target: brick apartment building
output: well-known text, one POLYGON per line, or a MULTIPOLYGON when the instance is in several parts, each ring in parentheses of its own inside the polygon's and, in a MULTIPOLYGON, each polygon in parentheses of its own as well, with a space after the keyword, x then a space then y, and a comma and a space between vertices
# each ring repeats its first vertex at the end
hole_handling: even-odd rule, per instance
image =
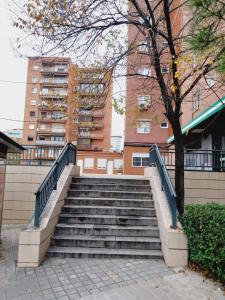
POLYGON ((23 145, 37 150, 32 152, 35 159, 55 159, 66 142, 71 142, 77 145, 78 153, 78 162, 83 172, 98 173, 109 173, 111 174, 121 172, 122 166, 122 154, 109 152, 111 147, 112 102, 112 86, 109 73, 105 70, 101 70, 96 68, 80 68, 72 63, 71 58, 57 57, 30 57, 28 61, 27 83, 24 116, 23 145))
POLYGON ((84 68, 79 68, 73 64, 70 58, 33 57, 28 60, 27 88, 25 101, 23 143, 25 145, 32 145, 45 147, 57 146, 61 147, 68 141, 76 143, 79 150, 101 150, 110 149, 111 123, 111 87, 109 75, 104 71, 98 69, 84 68))
MULTIPOLYGON (((128 43, 131 44, 135 43, 136 47, 134 53, 127 58, 127 71, 128 75, 127 79, 126 96, 125 134, 124 145, 124 174, 132 174, 143 175, 145 166, 148 165, 149 150, 151 145, 156 143, 160 146, 165 146, 169 133, 168 123, 164 114, 164 108, 160 99, 160 92, 154 80, 147 78, 147 76, 154 73, 148 54, 147 56, 148 48, 145 44, 144 36, 135 25, 128 25, 128 43), (137 76, 129 76, 129 75, 137 74, 137 76)), ((168 77, 168 69, 166 65, 162 69, 163 74, 168 77)), ((164 47, 163 40, 160 46, 164 47)))

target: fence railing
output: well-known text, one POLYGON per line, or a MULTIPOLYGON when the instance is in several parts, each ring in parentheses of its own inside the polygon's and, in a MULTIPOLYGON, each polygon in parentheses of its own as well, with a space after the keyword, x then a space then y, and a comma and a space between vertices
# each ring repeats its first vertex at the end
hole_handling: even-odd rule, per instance
POLYGON ((165 165, 164 161, 161 156, 160 152, 157 145, 153 145, 152 149, 150 151, 150 157, 149 159, 150 165, 153 165, 157 167, 160 176, 161 182, 161 187, 163 191, 165 191, 170 210, 171 214, 171 228, 176 229, 177 225, 177 203, 176 205, 177 200, 177 196, 173 186, 165 165))
POLYGON ((53 164, 55 160, 59 155, 63 148, 63 146, 59 146, 54 145, 50 146, 44 146, 46 147, 38 146, 24 146, 25 150, 21 154, 17 153, 8 153, 7 158, 7 165, 22 165, 43 166, 48 166, 53 164))
POLYGON ((42 183, 41 184, 35 194, 36 196, 35 208, 34 221, 34 226, 37 227, 39 226, 41 213, 42 213, 44 209, 53 190, 57 189, 57 184, 58 180, 66 165, 70 163, 76 164, 76 148, 73 144, 69 143, 67 143, 58 157, 54 162, 49 172, 42 183))
MULTIPOLYGON (((185 149, 184 154, 184 166, 185 170, 202 171, 210 171, 225 172, 225 150, 206 150, 200 149, 202 150, 192 149, 185 149)), ((174 169, 175 167, 175 150, 173 149, 160 149, 160 153, 164 161, 164 162, 168 169, 174 169)))

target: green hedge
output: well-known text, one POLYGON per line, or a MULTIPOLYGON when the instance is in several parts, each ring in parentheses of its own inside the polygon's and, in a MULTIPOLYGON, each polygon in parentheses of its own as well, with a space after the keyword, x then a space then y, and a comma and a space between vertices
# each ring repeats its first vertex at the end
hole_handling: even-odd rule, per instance
POLYGON ((193 204, 191 205, 186 205, 184 213, 179 219, 187 236, 188 240, 189 257, 189 261, 196 264, 200 267, 212 274, 218 279, 225 283, 225 205, 215 204, 209 204, 201 205, 193 204))

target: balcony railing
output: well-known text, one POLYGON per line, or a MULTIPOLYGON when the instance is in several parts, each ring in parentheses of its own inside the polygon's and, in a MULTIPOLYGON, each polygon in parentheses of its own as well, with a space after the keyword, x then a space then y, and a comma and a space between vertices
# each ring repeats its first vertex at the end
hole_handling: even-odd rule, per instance
POLYGON ((66 116, 61 116, 63 117, 57 116, 49 116, 45 117, 41 116, 38 118, 38 120, 43 121, 66 121, 67 117, 66 119, 66 116))
POLYGON ((78 125, 79 127, 88 128, 102 128, 104 125, 101 123, 87 122, 79 122, 78 125))
POLYGON ((86 110, 81 110, 79 113, 80 116, 91 116, 97 118, 102 118, 104 116, 103 111, 96 111, 88 110, 84 111, 86 110))
MULTIPOLYGON (((202 171, 210 171, 225 172, 225 150, 221 149, 222 150, 215 150, 213 149, 209 150, 185 149, 184 154, 184 166, 185 170, 202 171)), ((160 152, 163 159, 168 169, 174 169, 175 167, 175 150, 173 149, 160 149, 160 152)))
POLYGON ((78 144, 77 147, 78 150, 86 150, 99 151, 103 151, 103 147, 99 146, 95 146, 88 144, 84 145, 86 144, 78 144))
POLYGON ((41 133, 39 132, 48 133, 46 132, 53 133, 65 133, 65 128, 53 128, 50 127, 46 128, 37 128, 37 132, 41 133))
POLYGON ((46 98, 65 98, 67 96, 67 92, 63 93, 50 93, 40 92, 40 96, 46 98))
POLYGON ((59 81, 52 79, 47 80, 41 79, 40 82, 42 85, 50 86, 53 85, 53 86, 58 85, 66 86, 68 85, 68 81, 67 80, 63 81, 59 81))
POLYGON ((63 146, 65 145, 65 141, 60 141, 44 140, 36 140, 36 145, 41 146, 63 146))
POLYGON ((58 68, 60 69, 48 67, 43 67, 42 69, 41 67, 41 72, 46 73, 57 73, 65 75, 68 74, 68 69, 64 69, 63 67, 62 69, 58 68))

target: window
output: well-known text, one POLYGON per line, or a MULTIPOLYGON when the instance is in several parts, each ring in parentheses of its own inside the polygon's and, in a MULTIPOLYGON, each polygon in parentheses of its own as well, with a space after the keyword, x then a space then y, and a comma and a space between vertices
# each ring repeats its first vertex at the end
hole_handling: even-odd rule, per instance
POLYGON ((51 136, 50 139, 52 141, 64 141, 64 137, 62 136, 51 136))
POLYGON ((81 92, 90 93, 102 93, 104 90, 104 84, 89 84, 83 83, 85 84, 80 84, 80 90, 81 92))
POLYGON ((60 83, 58 84, 63 83, 64 84, 65 83, 66 84, 67 83, 67 79, 66 79, 63 77, 56 77, 54 78, 53 79, 53 83, 60 83))
POLYGON ((123 167, 123 160, 121 159, 114 159, 114 169, 122 169, 123 167))
POLYGON ((34 130, 35 126, 34 124, 29 124, 29 129, 34 130))
POLYGON ((167 74, 168 73, 168 69, 167 66, 162 66, 161 69, 162 74, 167 74))
POLYGON ((150 122, 148 121, 138 121, 137 124, 137 133, 140 133, 145 134, 150 133, 150 122))
POLYGON ((34 65, 33 68, 33 70, 39 70, 39 66, 38 65, 34 65))
POLYGON ((30 105, 36 105, 36 100, 31 100, 30 105))
POLYGON ((163 49, 164 49, 168 47, 168 43, 165 41, 161 43, 162 50, 163 49))
POLYGON ((91 142, 91 140, 87 138, 79 138, 77 142, 78 145, 86 145, 90 146, 91 142))
POLYGON ((142 105, 146 105, 146 106, 150 105, 150 95, 139 95, 137 98, 138 105, 140 106, 142 105))
POLYGON ((168 123, 167 122, 163 122, 160 124, 160 128, 168 128, 168 123))
POLYGON ((32 88, 32 94, 38 93, 37 92, 37 88, 32 88))
POLYGON ((41 130, 45 130, 46 128, 46 124, 40 124, 40 128, 41 130))
POLYGON ((35 117, 35 111, 30 111, 29 113, 30 117, 35 117))
POLYGON ((147 167, 149 164, 149 154, 147 153, 132 153, 132 166, 135 167, 147 167))
POLYGON ((67 65, 57 65, 59 66, 55 66, 55 71, 60 72, 67 72, 67 65))
POLYGON ((97 168, 100 169, 106 169, 107 161, 107 160, 102 158, 98 158, 97 161, 97 168))
POLYGON ((142 76, 151 76, 151 69, 147 67, 140 67, 138 70, 138 74, 142 76))
POLYGON ((85 158, 84 161, 84 168, 89 168, 89 169, 94 167, 94 159, 92 158, 85 158))
POLYGON ((200 90, 197 90, 194 95, 193 98, 193 110, 194 112, 198 110, 200 106, 200 90))
POLYGON ((32 83, 37 83, 37 77, 33 76, 32 77, 32 83))
POLYGON ((148 48, 149 49, 147 44, 146 44, 144 40, 143 42, 139 44, 138 48, 139 52, 148 52, 148 48))
POLYGON ((216 84, 217 81, 216 76, 217 75, 213 75, 208 77, 207 76, 206 80, 208 87, 211 87, 216 84))
POLYGON ((33 136, 28 136, 27 140, 29 141, 33 141, 33 136))
POLYGON ((43 95, 47 95, 48 93, 48 88, 42 88, 41 93, 43 95))

